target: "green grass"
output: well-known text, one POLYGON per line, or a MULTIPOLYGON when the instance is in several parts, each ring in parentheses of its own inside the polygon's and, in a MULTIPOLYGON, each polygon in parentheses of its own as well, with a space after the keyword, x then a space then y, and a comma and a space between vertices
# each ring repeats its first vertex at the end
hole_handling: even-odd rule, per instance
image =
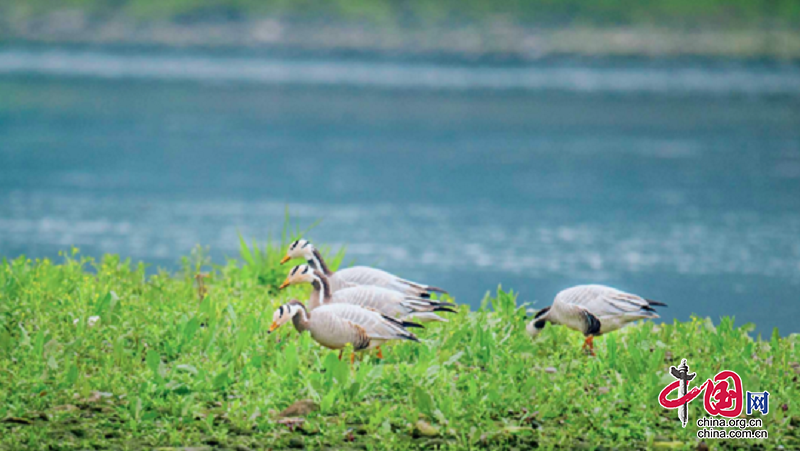
POLYGON ((681 429, 676 413, 657 406, 658 392, 671 380, 666 371, 684 357, 702 380, 725 368, 741 373, 745 389, 770 391, 771 412, 764 419, 771 438, 766 442, 707 441, 713 450, 733 446, 800 447, 800 386, 796 364, 800 359, 797 336, 751 339, 749 326, 735 328, 732 318, 722 318, 716 326, 706 319, 659 325, 646 322, 596 340, 597 358, 581 353, 582 336, 565 328, 547 327, 534 343, 525 333, 526 314, 512 293, 500 290, 475 312, 463 305, 448 324, 433 324, 420 331, 421 343, 403 342, 388 348, 383 362, 367 354, 352 367, 288 325, 268 335, 273 309, 290 298, 306 299, 309 287, 292 287, 286 292, 275 291, 289 267, 276 265, 288 241, 285 233, 283 243, 264 247, 242 245, 242 260, 214 266, 199 252, 185 259, 179 272, 148 275, 144 264, 134 265, 110 254, 98 262, 71 252, 58 263, 19 257, 0 266, 0 449, 134 449, 194 446, 235 449, 279 449, 294 447, 342 449, 475 448, 695 449, 700 401, 692 404, 689 427, 681 429), (319 405, 300 426, 283 423, 275 413, 304 398, 319 405), (197 272, 209 272, 203 283, 207 296, 199 298, 197 272), (92 328, 86 323, 89 316, 101 317, 92 328))

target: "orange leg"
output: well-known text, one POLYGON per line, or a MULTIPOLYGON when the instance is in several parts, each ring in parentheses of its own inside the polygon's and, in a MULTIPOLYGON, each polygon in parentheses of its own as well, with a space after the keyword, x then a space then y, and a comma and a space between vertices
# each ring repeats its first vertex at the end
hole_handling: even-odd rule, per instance
POLYGON ((341 362, 343 354, 343 350, 340 350, 340 352, 338 358, 341 362))
POLYGON ((382 359, 384 358, 382 352, 382 350, 380 346, 377 347, 378 352, 377 357, 378 359, 382 359))
POLYGON ((351 365, 354 364, 355 360, 355 352, 351 352, 351 356, 350 361, 351 365))
POLYGON ((595 356, 593 345, 593 341, 594 337, 595 336, 591 335, 586 338, 582 348, 582 349, 586 350, 587 348, 590 354, 590 355, 595 356))

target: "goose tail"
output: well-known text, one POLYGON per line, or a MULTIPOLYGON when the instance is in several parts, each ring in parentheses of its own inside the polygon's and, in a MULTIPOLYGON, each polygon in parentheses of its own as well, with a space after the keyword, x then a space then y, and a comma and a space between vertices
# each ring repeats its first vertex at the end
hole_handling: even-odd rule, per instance
POLYGON ((406 317, 423 323, 432 322, 449 322, 449 320, 441 317, 435 313, 431 312, 417 312, 407 315, 406 317))
POLYGON ((444 294, 449 294, 449 292, 441 288, 433 286, 424 286, 425 290, 429 292, 434 292, 444 294))
POLYGON ((396 331, 399 338, 407 340, 419 342, 420 341, 416 335, 406 329, 406 327, 410 327, 423 328, 424 326, 414 322, 399 319, 395 318, 385 315, 381 315, 383 319, 395 326, 396 331))
POLYGON ((382 317, 388 322, 397 327, 404 328, 409 328, 407 327, 416 328, 425 328, 422 325, 411 321, 407 321, 402 319, 395 318, 387 315, 381 314, 382 317))

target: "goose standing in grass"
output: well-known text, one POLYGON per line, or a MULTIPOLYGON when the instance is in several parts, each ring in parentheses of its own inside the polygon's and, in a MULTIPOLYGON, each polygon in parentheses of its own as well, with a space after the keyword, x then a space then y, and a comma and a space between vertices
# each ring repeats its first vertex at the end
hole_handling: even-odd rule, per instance
POLYGON ((557 294, 552 305, 537 312, 533 319, 527 326, 527 331, 533 338, 544 328, 547 322, 563 325, 571 329, 582 332, 586 337, 583 347, 588 349, 593 355, 593 337, 616 330, 630 322, 642 319, 660 318, 652 306, 667 306, 663 303, 645 299, 639 296, 601 285, 579 285, 562 291, 557 294))
POLYGON ((406 280, 398 277, 385 271, 364 266, 357 266, 339 270, 335 272, 331 272, 317 249, 308 241, 304 239, 294 241, 290 246, 286 255, 279 263, 283 264, 292 259, 299 258, 305 259, 312 268, 322 272, 329 280, 334 291, 349 286, 350 284, 376 286, 396 291, 409 296, 428 298, 433 292, 448 293, 443 289, 406 280))
POLYGON ((447 320, 433 313, 439 311, 455 312, 453 303, 437 301, 426 298, 407 296, 398 292, 374 286, 362 286, 358 285, 336 291, 331 290, 329 279, 321 272, 313 269, 308 265, 300 265, 293 268, 283 283, 279 288, 282 289, 292 284, 309 283, 314 287, 309 302, 310 310, 315 310, 318 306, 333 303, 344 303, 357 305, 376 310, 391 317, 401 319, 412 319, 423 322, 439 321, 446 322, 447 320))
MULTIPOLYGON (((308 331, 313 339, 323 346, 335 350, 340 350, 339 360, 342 356, 343 348, 350 344, 355 352, 375 348, 379 350, 378 358, 383 358, 379 346, 387 341, 400 339, 419 342, 418 338, 405 327, 423 327, 418 324, 400 320, 351 304, 329 304, 318 307, 312 311, 308 311, 303 303, 297 300, 292 300, 277 309, 273 315, 273 321, 269 329, 269 334, 291 319, 298 332, 308 331)), ((353 363, 355 354, 351 354, 351 363, 353 363)))

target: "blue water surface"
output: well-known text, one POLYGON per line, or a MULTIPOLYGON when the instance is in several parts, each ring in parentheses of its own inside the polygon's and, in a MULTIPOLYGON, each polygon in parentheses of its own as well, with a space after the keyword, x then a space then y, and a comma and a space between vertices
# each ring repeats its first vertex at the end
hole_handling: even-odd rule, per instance
POLYGON ((301 227, 323 219, 308 237, 333 249, 347 245, 348 262, 376 265, 406 277, 448 288, 460 302, 476 305, 500 284, 537 308, 547 304, 559 290, 580 283, 603 283, 668 303, 663 319, 735 315, 738 323, 755 322, 759 332, 797 332, 800 309, 800 67, 760 62, 609 60, 548 60, 502 64, 393 60, 387 58, 299 56, 214 52, 21 47, 0 49, 0 256, 52 257, 74 245, 87 255, 114 253, 173 270, 197 243, 208 247, 216 262, 238 255, 238 234, 262 240, 279 237, 286 206, 301 227))

